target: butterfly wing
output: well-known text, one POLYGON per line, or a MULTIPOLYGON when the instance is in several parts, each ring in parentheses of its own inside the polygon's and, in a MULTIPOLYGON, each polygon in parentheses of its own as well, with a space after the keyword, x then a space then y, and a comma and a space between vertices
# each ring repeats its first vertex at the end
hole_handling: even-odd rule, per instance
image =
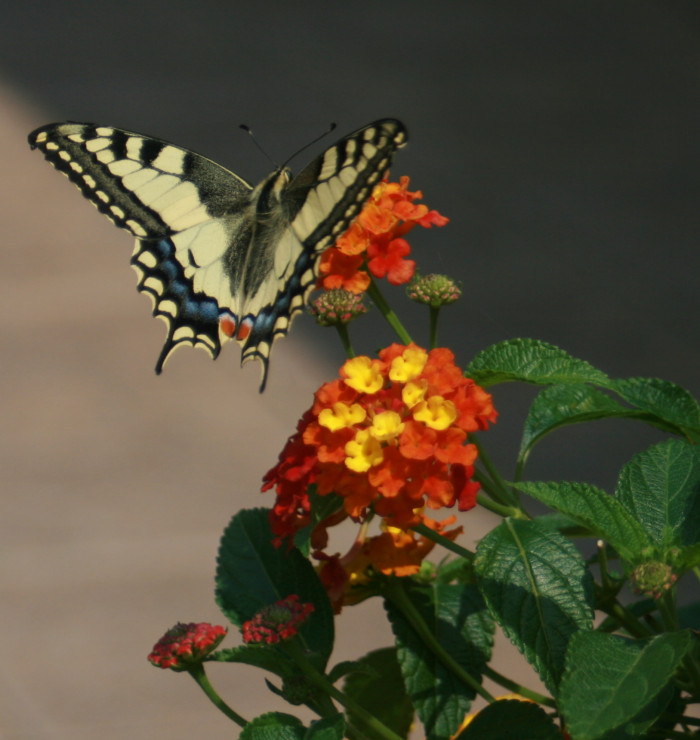
POLYGON ((243 179, 205 157, 160 140, 111 127, 76 123, 60 123, 43 126, 29 135, 30 146, 39 148, 50 163, 70 178, 98 210, 138 239, 131 262, 139 274, 138 289, 152 296, 155 314, 165 319, 169 331, 155 368, 159 373, 169 355, 180 343, 203 346, 214 358, 219 354, 222 341, 233 336, 243 345, 242 361, 258 357, 263 364, 262 390, 265 384, 271 347, 275 337, 286 334, 293 316, 302 309, 315 284, 318 255, 346 230, 388 168, 395 150, 406 142, 406 131, 398 121, 386 118, 344 137, 312 162, 290 183, 285 169, 273 173, 254 189, 243 179))
MULTIPOLYGON (((310 163, 281 190, 277 207, 282 215, 274 240, 274 253, 267 262, 273 264, 268 274, 270 279, 262 285, 248 306, 249 333, 243 345, 242 356, 243 361, 257 357, 266 367, 272 343, 277 336, 286 334, 293 316, 303 309, 316 284, 318 257, 346 231, 388 169, 395 151, 405 144, 407 136, 404 126, 395 119, 382 119, 362 128, 341 139, 310 163)), ((270 212, 270 204, 266 201, 257 208, 263 212, 270 212)), ((265 255, 264 248, 258 248, 255 255, 265 255)), ((248 272, 255 272, 252 264, 248 272)))
POLYGON ((168 355, 181 343, 203 346, 215 358, 220 351, 219 320, 220 307, 231 308, 231 297, 220 264, 231 238, 231 225, 222 217, 231 213, 245 213, 253 187, 241 178, 207 158, 161 140, 111 127, 77 123, 54 123, 42 127, 29 134, 30 147, 39 148, 50 163, 69 178, 98 209, 118 226, 132 233, 137 239, 131 262, 139 276, 138 289, 153 298, 153 313, 166 321, 168 334, 156 367, 159 374, 168 355), (203 290, 204 283, 215 289, 203 290))

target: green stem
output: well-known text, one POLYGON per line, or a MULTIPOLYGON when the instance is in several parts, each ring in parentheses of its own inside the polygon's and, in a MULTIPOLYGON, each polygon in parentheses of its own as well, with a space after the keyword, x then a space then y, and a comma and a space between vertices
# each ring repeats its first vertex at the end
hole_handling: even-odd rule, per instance
POLYGON ((411 337, 387 302, 373 279, 371 279, 367 293, 387 321, 394 330, 399 338, 405 344, 413 343, 411 337))
POLYGON ((297 640, 293 639, 284 644, 284 648, 292 658, 309 683, 319 689, 325 694, 331 697, 348 710, 372 732, 373 736, 389 740, 402 740, 399 736, 351 698, 336 689, 330 681, 311 664, 297 640))
POLYGON ((475 555, 469 550, 457 544, 448 538, 431 529, 421 522, 410 529, 450 551, 455 553, 469 562, 473 562, 475 555))
POLYGON ((550 697, 541 694, 517 683, 499 673, 488 666, 483 669, 483 675, 512 692, 531 700, 539 704, 551 707, 556 709, 556 702, 550 697))
POLYGON ((426 646, 448 670, 474 691, 491 704, 496 699, 470 674, 460 665, 453 658, 440 644, 423 619, 421 615, 407 596, 398 578, 387 578, 385 582, 386 590, 384 595, 398 608, 426 646))
POLYGON ((511 489, 502 477, 492 462, 489 456, 481 444, 477 436, 473 434, 468 434, 468 441, 476 446, 478 453, 478 459, 480 463, 486 470, 493 484, 489 486, 489 494, 493 496, 498 502, 504 505, 513 506, 518 504, 517 498, 513 494, 511 489))
POLYGON ((356 355, 351 343, 346 323, 339 323, 335 325, 347 357, 350 359, 354 358, 356 355))
POLYGON ((430 314, 430 348, 433 349, 438 346, 437 334, 438 324, 438 319, 440 311, 440 307, 435 307, 431 305, 429 308, 430 314))
MULTIPOLYGON (((663 623, 666 630, 670 632, 680 630, 676 601, 676 589, 674 588, 663 593, 656 603, 663 623)), ((700 668, 697 663, 693 658, 692 654, 686 654, 681 663, 687 674, 687 678, 692 687, 689 691, 695 695, 700 694, 700 668)))
POLYGON ((216 707, 225 715, 235 722, 241 727, 247 726, 247 721, 237 713, 223 701, 211 684, 201 663, 188 669, 188 672, 216 707))
MULTIPOLYGON (((518 508, 510 506, 504 506, 494 501, 484 494, 478 493, 477 496, 477 501, 480 506, 504 518, 507 517, 511 517, 521 519, 527 519, 528 517, 518 508)), ((480 480, 476 474, 473 478, 480 480)))
POLYGON ((631 636, 640 639, 647 639, 654 634, 646 627, 628 610, 614 597, 607 595, 601 586, 596 583, 595 587, 597 608, 615 619, 620 626, 625 628, 631 636))

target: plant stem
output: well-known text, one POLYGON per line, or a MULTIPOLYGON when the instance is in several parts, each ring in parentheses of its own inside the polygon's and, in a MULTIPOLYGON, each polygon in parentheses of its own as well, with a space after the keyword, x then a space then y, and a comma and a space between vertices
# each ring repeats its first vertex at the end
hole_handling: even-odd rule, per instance
POLYGON ((347 357, 350 359, 354 358, 356 354, 353 348, 349 337, 349 333, 347 328, 347 324, 343 323, 339 323, 334 326, 336 328, 344 348, 347 357))
POLYGON ((438 659, 443 665, 448 670, 474 691, 491 704, 496 699, 444 649, 426 624, 421 615, 407 596, 397 577, 385 579, 386 590, 384 595, 398 608, 426 646, 438 659))
POLYGON ((469 562, 473 562, 475 556, 473 552, 457 544, 448 538, 429 528, 424 523, 420 523, 410 528, 414 531, 448 550, 453 552, 469 562))
POLYGON ((483 669, 483 675, 512 692, 518 694, 539 704, 551 707, 556 709, 556 702, 550 697, 541 694, 517 683, 499 673, 488 666, 483 669))
POLYGON ((224 714, 235 722, 241 727, 245 727, 248 722, 223 701, 211 684, 201 663, 187 670, 188 672, 216 707, 224 714))
MULTIPOLYGON (((520 509, 510 506, 504 506, 494 501, 487 496, 479 493, 477 495, 477 502, 484 508, 503 517, 511 517, 521 519, 529 518, 520 509)), ((479 478, 475 475, 474 477, 481 482, 479 478)))
POLYGON ((632 637, 640 639, 647 639, 654 634, 645 626, 628 610, 614 597, 607 597, 602 587, 596 583, 595 587, 597 608, 615 619, 618 624, 626 629, 632 637))
POLYGON ((476 446, 478 453, 478 460, 486 470, 492 483, 489 487, 489 492, 500 504, 513 506, 518 504, 518 502, 511 489, 502 477, 493 463, 477 437, 473 434, 468 434, 468 441, 476 446))
POLYGON ((401 341, 405 344, 410 344, 412 341, 411 337, 387 302, 373 279, 371 279, 367 293, 387 321, 394 330, 401 341))
POLYGON ((321 690, 325 695, 329 696, 351 712, 357 720, 362 722, 373 733, 373 737, 383 738, 385 740, 403 740, 399 736, 351 698, 336 689, 324 675, 315 668, 307 658, 298 641, 294 639, 285 643, 284 648, 292 658, 309 683, 321 690))
POLYGON ((438 343, 437 339, 437 335, 438 321, 440 311, 440 307, 435 307, 431 305, 429 308, 430 314, 430 348, 432 349, 436 348, 438 343))

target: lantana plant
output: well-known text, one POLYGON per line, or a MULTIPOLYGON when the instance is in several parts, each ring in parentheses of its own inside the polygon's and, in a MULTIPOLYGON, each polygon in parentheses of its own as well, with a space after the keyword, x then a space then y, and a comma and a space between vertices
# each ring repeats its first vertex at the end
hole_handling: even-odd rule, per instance
POLYGON ((269 506, 235 514, 222 536, 216 572, 216 600, 227 620, 242 632, 238 646, 219 648, 228 630, 221 626, 177 623, 155 646, 149 658, 155 666, 190 673, 217 707, 241 727, 240 738, 375 738, 385 740, 422 736, 433 739, 570 738, 574 740, 699 737, 700 672, 698 579, 700 571, 700 408, 689 392, 666 380, 643 378, 616 379, 552 345, 532 339, 514 339, 486 348, 461 369, 450 349, 437 343, 440 310, 460 299, 460 286, 444 275, 418 276, 406 236, 413 227, 445 226, 448 219, 425 206, 406 178, 379 184, 355 223, 320 259, 319 296, 310 307, 319 324, 336 328, 348 357, 334 378, 320 386, 261 487, 269 506), (653 426, 660 440, 624 464, 613 492, 583 482, 528 480, 526 465, 534 447, 546 436, 568 426, 606 419, 653 426), (269 673, 267 687, 293 705, 307 705, 319 718, 306 726, 291 713, 271 712, 254 718, 225 701, 209 682, 204 665, 212 661, 253 665, 269 673), (507 381, 542 386, 525 420, 519 452, 507 479, 488 455, 488 430, 498 419, 498 385, 507 381), (354 606, 368 598, 382 598, 395 643, 353 660, 332 664, 334 619, 347 619, 354 606), (354 354, 347 325, 367 312, 364 295, 396 332, 396 341, 372 356, 354 354), (496 629, 516 644, 545 689, 537 690, 497 671, 490 665, 496 629), (377 285, 384 279, 429 308, 430 336, 412 338, 377 285), (484 507, 502 520, 471 550, 460 543, 465 523, 474 507, 484 507), (341 554, 332 543, 335 527, 355 526, 354 542, 341 554), (484 677, 503 687, 506 696, 494 696, 482 686, 484 677), (487 707, 474 714, 471 703, 480 695, 487 707))

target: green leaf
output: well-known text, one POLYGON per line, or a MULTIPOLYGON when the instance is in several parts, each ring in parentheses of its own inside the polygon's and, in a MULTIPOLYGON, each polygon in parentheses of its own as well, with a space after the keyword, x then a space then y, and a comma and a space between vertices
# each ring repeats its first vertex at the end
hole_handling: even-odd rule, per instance
POLYGON ((513 485, 518 489, 547 505, 584 526, 596 536, 611 544, 626 561, 639 562, 641 551, 653 544, 643 527, 632 513, 619 501, 605 492, 589 484, 573 482, 522 482, 513 485))
MULTIPOLYGON (((414 709, 406 692, 394 647, 375 650, 354 663, 360 668, 349 675, 344 683, 343 692, 402 738, 407 736, 413 723, 414 709)), ((352 711, 348 711, 348 717, 351 723, 360 727, 364 726, 360 719, 354 718, 352 711)))
POLYGON ((341 740, 345 737, 346 723, 344 716, 338 712, 338 714, 313 721, 305 735, 305 740, 341 740))
POLYGON ((610 387, 629 403, 637 408, 677 427, 681 432, 700 440, 700 408, 697 401, 687 390, 671 382, 653 378, 615 379, 610 387))
POLYGON ((538 522, 507 519, 487 535, 478 545, 475 566, 478 582, 489 607, 505 633, 536 669, 548 689, 554 694, 564 667, 564 658, 569 638, 579 630, 589 630, 592 625, 592 579, 579 552, 569 540, 558 533, 541 526, 538 522))
POLYGON ((686 631, 659 635, 646 642, 630 640, 619 636, 596 632, 578 633, 571 639, 566 661, 566 669, 560 688, 559 705, 572 736, 579 740, 594 740, 617 728, 627 732, 633 728, 635 733, 640 734, 660 716, 673 693, 668 688, 674 673, 690 646, 690 636, 686 631))
POLYGON ((270 530, 267 509, 241 510, 233 518, 222 536, 217 560, 216 583, 216 600, 226 617, 240 627, 263 607, 274 603, 292 594, 297 594, 302 603, 314 603, 315 610, 300 628, 299 635, 307 649, 318 654, 324 666, 333 648, 334 629, 332 608, 326 593, 311 563, 295 549, 288 550, 285 546, 277 548, 272 545, 273 536, 270 530))
POLYGON ((559 383, 566 384, 589 382, 606 388, 610 381, 607 375, 584 361, 574 358, 558 347, 538 340, 522 338, 509 340, 493 345, 477 354, 466 370, 466 374, 480 385, 485 386, 512 381, 520 381, 543 385, 559 383))
POLYGON ((574 384, 572 385, 554 385, 546 388, 537 395, 530 408, 524 427, 519 454, 519 461, 525 461, 535 444, 546 435, 560 427, 618 416, 627 416, 630 412, 609 396, 585 384, 574 384))
POLYGON ((284 713, 276 712, 271 712, 262 715, 252 720, 244 727, 239 736, 239 740, 304 740, 306 729, 298 718, 284 713))
POLYGON ((395 586, 402 588, 410 601, 409 607, 397 606, 395 598, 385 604, 398 649, 397 655, 407 691, 429 738, 436 740, 448 738, 456 732, 467 713, 475 694, 474 689, 465 682, 433 650, 413 621, 413 612, 417 612, 423 625, 427 626, 431 637, 448 655, 460 669, 480 683, 483 670, 491 655, 493 626, 482 598, 475 587, 458 585, 436 584, 429 586, 418 586, 404 580, 395 586))
POLYGON ((700 540, 700 448, 681 440, 671 439, 654 446, 634 457, 621 471, 616 493, 620 501, 638 519, 654 541, 665 550, 675 546, 697 544, 700 540))
POLYGON ((489 705, 478 713, 466 728, 457 736, 457 740, 526 740, 561 740, 562 736, 559 728, 547 715, 542 708, 533 703, 516 700, 499 700, 489 705), (523 728, 527 728, 526 734, 523 728))
POLYGON ((333 493, 322 496, 316 492, 316 485, 311 485, 307 492, 311 509, 311 514, 309 523, 295 534, 294 539, 294 545, 307 557, 311 550, 310 538, 316 526, 321 522, 343 508, 343 498, 337 494, 333 493))

